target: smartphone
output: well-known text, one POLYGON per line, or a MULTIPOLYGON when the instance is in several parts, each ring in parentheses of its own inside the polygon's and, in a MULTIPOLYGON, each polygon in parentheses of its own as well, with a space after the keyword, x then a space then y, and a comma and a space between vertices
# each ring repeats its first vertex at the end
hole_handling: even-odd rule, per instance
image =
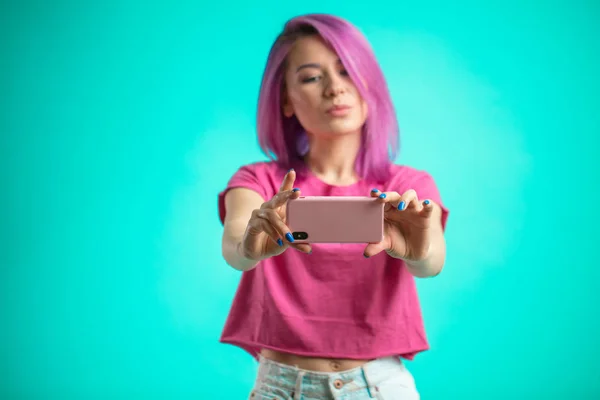
POLYGON ((384 214, 384 204, 371 197, 343 196, 306 196, 288 201, 286 209, 287 224, 291 231, 295 242, 302 243, 376 243, 383 240, 384 214))

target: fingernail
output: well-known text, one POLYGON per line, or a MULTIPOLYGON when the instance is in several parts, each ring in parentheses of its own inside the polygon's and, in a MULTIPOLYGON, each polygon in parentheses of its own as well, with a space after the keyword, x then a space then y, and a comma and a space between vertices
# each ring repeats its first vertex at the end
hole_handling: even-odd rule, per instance
POLYGON ((398 210, 404 210, 405 206, 405 202, 403 201, 401 201, 398 206, 398 210))
POLYGON ((290 242, 294 242, 294 239, 291 233, 287 232, 285 236, 288 241, 290 242))
POLYGON ((430 201, 429 200, 425 200, 424 203, 424 205, 429 205, 430 203, 430 201))
POLYGON ((373 188, 371 192, 378 192, 378 189, 374 188, 373 188))
POLYGON ((365 254, 363 254, 364 258, 369 258, 369 256, 365 254))
POLYGON ((385 198, 386 198, 386 194, 384 193, 383 193, 378 197, 382 199, 385 198))
POLYGON ((301 189, 297 188, 295 188, 291 191, 296 192, 300 190, 301 189))
POLYGON ((293 170, 294 172, 294 168, 292 168, 288 170, 288 173, 292 172, 293 170))
POLYGON ((277 243, 279 246, 283 246, 283 242, 280 237, 279 239, 278 237, 277 242, 277 243))

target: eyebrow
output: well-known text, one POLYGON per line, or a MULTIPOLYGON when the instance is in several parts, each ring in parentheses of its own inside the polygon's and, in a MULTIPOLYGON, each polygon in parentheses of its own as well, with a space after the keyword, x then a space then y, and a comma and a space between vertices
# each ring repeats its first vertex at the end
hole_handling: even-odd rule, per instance
MULTIPOLYGON (((299 66, 296 71, 296 73, 297 73, 303 69, 310 68, 321 68, 321 65, 317 63, 307 63, 309 64, 304 64, 299 66)), ((341 59, 337 59, 337 63, 341 64, 341 59)))

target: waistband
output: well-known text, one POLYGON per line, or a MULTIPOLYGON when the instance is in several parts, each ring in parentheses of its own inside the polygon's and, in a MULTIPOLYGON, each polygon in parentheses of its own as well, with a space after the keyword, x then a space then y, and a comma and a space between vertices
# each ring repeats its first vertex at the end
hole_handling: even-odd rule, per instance
POLYGON ((375 392, 378 385, 405 369, 403 362, 399 357, 385 357, 370 361, 358 367, 349 370, 337 372, 320 372, 305 370, 271 360, 259 355, 259 363, 257 383, 279 388, 292 393, 300 393, 308 395, 329 392, 348 392, 367 389, 371 395, 375 392))

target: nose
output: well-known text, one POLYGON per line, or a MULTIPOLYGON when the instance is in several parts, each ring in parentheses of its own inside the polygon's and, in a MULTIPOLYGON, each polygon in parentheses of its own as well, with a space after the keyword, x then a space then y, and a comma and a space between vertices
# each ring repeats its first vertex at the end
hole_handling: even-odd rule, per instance
POLYGON ((345 92, 346 90, 345 84, 344 80, 340 77, 336 75, 331 75, 328 81, 328 85, 327 85, 325 93, 327 97, 334 97, 339 95, 345 92))

